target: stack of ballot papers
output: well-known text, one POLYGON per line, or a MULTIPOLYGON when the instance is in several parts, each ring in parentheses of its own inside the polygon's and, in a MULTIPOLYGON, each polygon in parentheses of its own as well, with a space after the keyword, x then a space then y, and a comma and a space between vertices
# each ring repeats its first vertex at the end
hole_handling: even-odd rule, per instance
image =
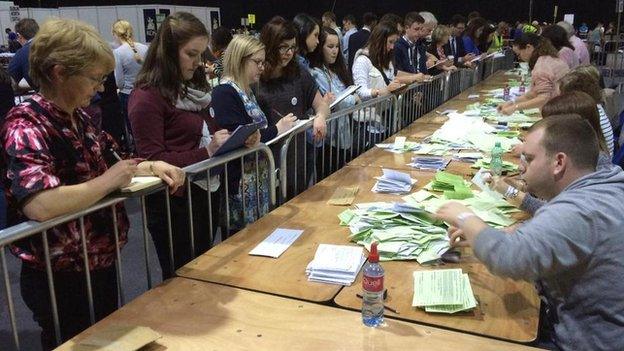
POLYGON ((433 180, 423 188, 430 190, 443 192, 446 199, 465 199, 473 196, 472 190, 470 188, 470 183, 464 180, 461 176, 446 172, 441 171, 436 173, 436 174, 433 180))
MULTIPOLYGON (((484 158, 478 161, 470 167, 474 168, 481 169, 479 168, 489 169, 492 167, 490 166, 491 158, 489 157, 484 157, 484 158)), ((519 167, 515 164, 511 162, 506 161, 502 161, 502 171, 505 172, 514 172, 518 171, 519 167)))
POLYGON ((448 121, 431 136, 431 141, 437 143, 444 144, 455 147, 471 148, 490 153, 496 142, 499 142, 504 151, 509 151, 514 146, 521 143, 519 139, 496 135, 496 128, 484 122, 483 117, 468 117, 462 114, 450 113, 448 121))
POLYGON ((413 153, 419 155, 428 155, 443 156, 449 154, 452 149, 454 149, 454 145, 450 144, 422 143, 419 148, 413 150, 413 153))
POLYGON ((407 165, 417 169, 424 170, 435 171, 444 170, 451 160, 441 157, 436 157, 430 156, 432 157, 413 157, 410 164, 407 165))
POLYGON ((431 218, 423 209, 407 203, 380 202, 357 204, 354 209, 346 210, 339 214, 340 224, 350 228, 350 240, 364 246, 369 250, 372 242, 378 242, 378 250, 381 261, 398 260, 416 260, 422 264, 437 262, 440 258, 449 248, 449 240, 444 224, 431 218))
POLYGON ((467 152, 463 153, 457 153, 453 155, 453 159, 457 161, 464 162, 472 163, 476 162, 482 158, 483 158, 483 153, 479 152, 467 152))
POLYGON ((325 283, 345 285, 351 285, 355 280, 358 273, 366 260, 366 258, 363 253, 362 247, 339 245, 320 244, 315 254, 314 259, 306 266, 306 275, 308 275, 308 280, 325 283))
POLYGON ((444 195, 440 196, 426 190, 419 190, 419 191, 403 197, 404 201, 429 213, 433 213, 437 212, 439 208, 450 201, 454 201, 463 204, 472 210, 477 216, 490 225, 497 228, 503 228, 513 224, 517 221, 510 216, 521 211, 507 202, 497 193, 489 190, 485 190, 480 192, 476 191, 472 197, 463 199, 456 199, 448 198, 444 195))
POLYGON ((522 112, 517 111, 510 115, 495 114, 483 116, 488 120, 498 123, 531 123, 533 124, 542 118, 538 116, 530 116, 522 112))
POLYGON ((417 271, 413 272, 414 282, 414 292, 412 304, 413 307, 424 308, 425 312, 438 313, 445 313, 450 314, 470 310, 477 306, 477 302, 472 289, 468 275, 463 273, 461 269, 443 269, 439 270, 435 270, 417 271))
POLYGON ((418 150, 421 146, 419 143, 415 142, 406 141, 401 145, 397 145, 396 143, 384 144, 376 144, 376 147, 395 153, 404 153, 406 152, 418 150))
POLYGON ((402 194, 410 192, 412 187, 417 181, 417 180, 411 178, 409 174, 401 172, 394 170, 382 168, 383 174, 381 177, 376 177, 377 181, 373 187, 371 191, 378 193, 402 194))

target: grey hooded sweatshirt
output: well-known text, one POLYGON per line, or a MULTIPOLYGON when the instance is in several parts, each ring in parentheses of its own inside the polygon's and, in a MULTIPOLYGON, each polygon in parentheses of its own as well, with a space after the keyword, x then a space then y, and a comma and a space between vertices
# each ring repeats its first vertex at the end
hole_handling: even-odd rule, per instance
POLYGON ((555 343, 564 350, 624 350, 624 173, 619 166, 600 169, 573 182, 561 193, 538 209, 533 218, 522 225, 512 235, 489 227, 478 234, 474 244, 474 253, 493 274, 536 283, 551 312, 550 319, 555 331, 555 343))

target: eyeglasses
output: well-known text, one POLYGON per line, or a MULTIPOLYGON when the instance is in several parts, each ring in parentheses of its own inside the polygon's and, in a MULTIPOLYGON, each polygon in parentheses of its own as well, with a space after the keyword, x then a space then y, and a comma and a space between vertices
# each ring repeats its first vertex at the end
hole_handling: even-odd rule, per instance
POLYGON ((266 62, 264 61, 266 60, 256 59, 250 58, 249 60, 253 62, 258 66, 256 67, 264 67, 266 62))
POLYGON ((85 74, 81 74, 81 76, 88 78, 96 87, 98 87, 105 84, 105 83, 107 79, 108 75, 104 75, 103 77, 99 78, 95 78, 85 74))
POLYGON ((291 51, 294 53, 296 52, 297 48, 297 46, 280 46, 278 49, 280 54, 285 54, 289 51, 291 51))

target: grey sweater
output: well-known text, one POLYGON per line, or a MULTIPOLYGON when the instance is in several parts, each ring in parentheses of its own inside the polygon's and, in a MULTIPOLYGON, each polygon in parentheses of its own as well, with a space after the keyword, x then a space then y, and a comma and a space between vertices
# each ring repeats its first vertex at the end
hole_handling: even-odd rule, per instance
POLYGON ((556 316, 554 327, 557 344, 564 350, 624 350, 624 230, 624 173, 619 166, 600 169, 573 182, 565 190, 539 209, 533 218, 522 225, 511 235, 499 230, 489 228, 479 233, 474 244, 474 253, 494 274, 537 283, 541 288, 541 293, 556 316))
MULTIPOLYGON (((526 194, 519 208, 533 216, 539 208, 545 204, 545 201, 535 197, 529 194, 526 194)), ((610 155, 601 152, 598 159, 597 164, 597 169, 609 168, 615 165, 612 163, 610 155)))

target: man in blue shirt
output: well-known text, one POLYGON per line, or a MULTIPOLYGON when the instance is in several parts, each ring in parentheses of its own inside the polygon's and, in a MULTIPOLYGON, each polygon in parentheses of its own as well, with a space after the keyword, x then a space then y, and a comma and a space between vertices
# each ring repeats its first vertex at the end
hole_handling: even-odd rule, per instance
POLYGON ((426 47, 418 42, 425 37, 424 19, 416 12, 409 12, 405 17, 404 21, 405 35, 398 39, 394 46, 395 66, 398 75, 407 75, 413 78, 413 82, 418 81, 422 81, 426 78, 427 68, 427 60, 426 47))
POLYGON ((454 64, 457 66, 466 66, 471 68, 475 65, 470 61, 476 57, 472 54, 466 52, 463 42, 463 35, 466 28, 466 18, 460 15, 453 15, 451 22, 452 35, 449 39, 449 43, 445 45, 445 51, 450 52, 454 59, 454 64))
POLYGON ((37 88, 29 76, 29 57, 30 45, 32 40, 39 30, 39 26, 35 20, 30 18, 24 18, 17 22, 15 26, 15 31, 18 36, 18 40, 23 47, 17 51, 9 64, 8 69, 9 73, 17 85, 23 77, 31 87, 36 90, 37 88))

